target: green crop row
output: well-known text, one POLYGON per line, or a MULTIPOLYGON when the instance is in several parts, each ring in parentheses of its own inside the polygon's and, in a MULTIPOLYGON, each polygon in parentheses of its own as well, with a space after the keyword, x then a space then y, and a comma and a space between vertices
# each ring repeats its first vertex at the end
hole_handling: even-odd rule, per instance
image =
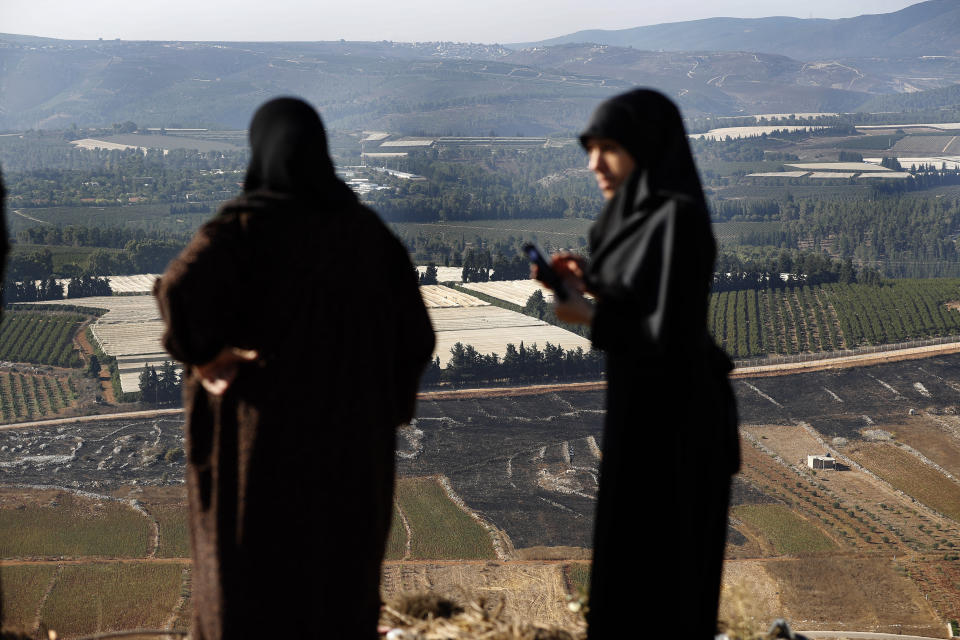
POLYGON ((76 314, 48 313, 25 311, 10 311, 5 314, 0 327, 0 360, 41 364, 65 367, 73 367, 80 366, 80 360, 73 344, 73 338, 84 317, 76 314))
POLYGON ((107 501, 99 502, 64 493, 58 495, 46 504, 22 505, 22 508, 5 508, 0 511, 0 558, 44 557, 57 556, 80 557, 92 556, 109 557, 142 557, 148 552, 150 541, 150 524, 147 518, 123 504, 107 501))
POLYGON ((0 419, 10 421, 39 418, 55 414, 76 403, 77 394, 70 378, 40 374, 0 373, 0 419))
MULTIPOLYGON (((397 502, 405 515, 411 531, 411 559, 496 559, 491 540, 484 527, 470 517, 451 500, 435 478, 405 478, 398 481, 396 489, 397 502)), ((390 558, 400 552, 402 540, 405 547, 406 534, 395 512, 390 548, 393 552, 390 558)))
POLYGON ((829 351, 960 334, 960 310, 948 308, 947 303, 960 301, 960 279, 937 279, 915 280, 906 279, 887 282, 882 287, 854 284, 831 284, 773 289, 726 291, 711 294, 707 317, 708 327, 718 343, 733 357, 744 358, 771 354, 788 355, 829 351))

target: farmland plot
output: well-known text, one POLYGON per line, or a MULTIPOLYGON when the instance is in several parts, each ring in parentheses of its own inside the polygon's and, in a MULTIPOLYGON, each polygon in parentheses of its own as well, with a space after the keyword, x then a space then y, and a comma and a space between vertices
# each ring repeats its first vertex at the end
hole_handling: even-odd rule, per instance
POLYGON ((49 628, 57 630, 61 636, 73 636, 111 630, 146 628, 162 628, 179 598, 183 565, 177 563, 163 564, 137 564, 105 563, 64 566, 41 611, 41 618, 49 628))
POLYGON ((478 283, 474 282, 462 284, 464 288, 468 289, 523 307, 531 295, 536 291, 540 291, 548 303, 552 303, 554 298, 553 292, 546 288, 538 281, 530 279, 525 280, 503 281, 495 281, 478 283))
POLYGON ((0 370, 0 419, 1 423, 56 417, 79 405, 79 390, 83 384, 75 377, 58 373, 45 373, 40 369, 32 367, 8 366, 0 370))
POLYGON ((886 557, 858 557, 826 556, 814 558, 774 560, 766 564, 766 570, 777 579, 783 608, 776 616, 784 616, 793 621, 794 628, 806 630, 851 630, 938 637, 943 633, 942 619, 933 609, 910 578, 896 570, 897 565, 886 557))
POLYGON ((424 304, 427 308, 470 307, 487 306, 489 303, 446 286, 440 285, 424 285, 419 288, 424 304))
POLYGON ((143 557, 150 550, 150 520, 127 504, 104 497, 98 498, 78 496, 64 491, 29 491, 14 489, 0 489, 0 558, 19 558, 41 556, 60 556, 143 557))
POLYGON ((37 610, 43 596, 57 569, 52 565, 5 565, 2 574, 4 588, 2 593, 3 629, 27 633, 32 630, 37 610))
POLYGON ((106 296, 53 301, 42 303, 53 306, 60 304, 73 305, 107 309, 106 313, 91 325, 91 330, 104 353, 117 359, 122 391, 126 393, 139 391, 139 376, 146 364, 157 366, 164 361, 173 359, 162 347, 161 340, 163 325, 156 302, 152 296, 106 296))

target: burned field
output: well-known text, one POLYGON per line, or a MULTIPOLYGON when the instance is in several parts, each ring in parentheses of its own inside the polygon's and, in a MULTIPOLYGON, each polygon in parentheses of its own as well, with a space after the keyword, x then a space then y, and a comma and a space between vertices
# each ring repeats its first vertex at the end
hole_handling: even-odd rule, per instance
POLYGON ((603 391, 576 391, 512 397, 451 400, 425 400, 420 403, 416 421, 402 431, 398 446, 398 467, 401 475, 445 475, 464 502, 499 528, 505 530, 516 548, 539 546, 589 546, 596 493, 600 441, 603 419, 603 391))
MULTIPOLYGON (((743 464, 734 482, 727 546, 726 613, 742 587, 756 606, 758 620, 786 615, 808 629, 835 628, 933 634, 956 609, 960 560, 960 354, 865 367, 771 377, 737 378, 733 382, 740 406, 743 464), (841 471, 810 470, 805 456, 832 453, 841 471)), ((397 445, 399 482, 395 514, 403 513, 406 525, 393 531, 384 592, 407 585, 405 570, 443 590, 452 563, 464 562, 457 579, 483 589, 503 586, 482 572, 497 558, 506 581, 527 565, 502 560, 545 560, 544 572, 572 571, 590 546, 604 414, 604 391, 554 387, 545 391, 515 390, 451 397, 433 393, 421 399, 416 420, 399 431, 397 445), (458 518, 458 504, 481 521, 458 518)), ((188 553, 182 482, 184 466, 181 416, 131 420, 113 419, 38 427, 0 429, 0 506, 13 527, 36 511, 51 521, 100 523, 126 535, 102 551, 97 527, 63 526, 59 539, 36 532, 20 546, 2 552, 9 559, 42 558, 42 564, 21 568, 23 587, 48 584, 47 572, 71 558, 140 558, 137 562, 157 563, 158 606, 179 622, 185 603, 169 601, 188 553)), ((6 603, 8 610, 24 609, 25 625, 40 612, 53 620, 58 590, 46 602, 6 603)), ((548 606, 562 611, 562 597, 548 606)))

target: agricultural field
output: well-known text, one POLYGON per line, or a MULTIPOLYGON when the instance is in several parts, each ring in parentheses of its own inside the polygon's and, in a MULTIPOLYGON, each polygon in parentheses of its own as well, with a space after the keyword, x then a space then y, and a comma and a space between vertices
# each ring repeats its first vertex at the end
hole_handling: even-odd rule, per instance
POLYGON ((55 557, 87 557, 91 556, 113 558, 146 556, 151 548, 151 520, 128 503, 117 500, 93 499, 58 490, 41 490, 30 492, 13 489, 0 489, 0 558, 55 557))
POLYGON ((938 336, 951 336, 960 333, 960 312, 950 304, 960 300, 960 279, 937 279, 915 280, 892 280, 880 287, 855 284, 830 284, 777 289, 728 291, 711 294, 708 312, 708 326, 718 343, 734 358, 754 357, 769 354, 789 355, 839 350, 871 345, 880 345, 938 336))
MULTIPOLYGON (((439 283, 448 282, 462 282, 462 267, 455 267, 437 266, 437 279, 439 283)), ((418 273, 422 274, 426 272, 428 265, 419 265, 417 267, 418 273)))
POLYGON ((159 366, 163 361, 172 360, 171 356, 165 352, 160 342, 163 329, 163 324, 156 302, 152 296, 142 295, 127 296, 110 296, 48 301, 40 303, 54 308, 58 305, 81 305, 85 307, 106 309, 106 313, 98 318, 91 326, 92 333, 104 353, 117 359, 122 391, 126 393, 139 391, 139 376, 145 365, 159 366))
POLYGON ((892 486, 915 498, 923 504, 955 521, 960 521, 960 483, 912 453, 901 450, 889 442, 862 442, 845 449, 845 453, 852 459, 874 473, 892 486))
POLYGON ((424 304, 428 309, 437 308, 466 307, 477 307, 490 305, 489 303, 446 286, 440 285, 424 285, 419 288, 424 304))
POLYGON ((765 134, 769 135, 777 131, 795 132, 812 131, 826 128, 822 126, 798 125, 758 125, 756 126, 747 126, 727 127, 712 129, 704 133, 694 134, 689 134, 690 138, 694 139, 717 140, 721 141, 730 138, 734 140, 744 138, 757 137, 765 134))
POLYGON ((451 500, 438 478, 401 478, 396 487, 395 517, 392 524, 391 539, 404 539, 402 555, 388 555, 389 559, 404 560, 427 559, 496 559, 490 536, 485 528, 451 500), (445 533, 441 536, 436 533, 441 531, 445 533), (405 530, 409 526, 409 537, 405 530), (409 544, 409 554, 405 551, 409 544))
MULTIPOLYGON (((873 366, 772 377, 736 378, 734 384, 741 416, 743 466, 735 481, 728 543, 723 612, 732 619, 744 597, 763 620, 785 614, 800 630, 833 628, 936 635, 955 610, 960 580, 960 523, 939 500, 948 495, 960 434, 960 355, 945 355, 873 366), (830 451, 841 464, 837 471, 809 470, 804 458, 830 451)), ((566 595, 585 583, 604 413, 602 385, 557 386, 553 388, 424 394, 415 421, 398 433, 398 490, 394 516, 407 522, 393 528, 383 586, 386 595, 415 587, 449 590, 459 581, 480 594, 505 593, 522 616, 560 621, 566 595), (439 479, 447 477, 452 495, 496 530, 494 536, 452 501, 439 479), (460 531, 451 541, 444 531, 460 531)), ((0 480, 4 485, 55 483, 122 499, 136 498, 159 527, 159 539, 139 554, 176 564, 187 548, 182 512, 180 417, 136 421, 108 420, 31 430, 0 430, 0 480)), ((148 575, 156 607, 172 616, 168 589, 177 590, 175 575, 148 575)), ((49 579, 16 574, 31 595, 49 579)), ((169 620, 183 620, 186 603, 169 620)), ((107 586, 108 578, 91 577, 107 586)))
POLYGON ((50 583, 58 572, 57 566, 53 564, 39 565, 14 565, 3 562, 2 571, 3 589, 0 595, 4 617, 4 630, 12 630, 18 632, 26 632, 33 629, 37 616, 38 610, 50 583))
POLYGON ((163 628, 177 611, 186 565, 181 563, 91 563, 87 564, 61 566, 48 596, 40 609, 40 618, 48 628, 56 630, 62 638, 109 630, 153 628, 163 628))
POLYGON ((497 353, 502 357, 509 342, 518 347, 522 341, 527 347, 535 343, 542 349, 547 342, 570 350, 581 346, 587 352, 590 348, 590 341, 583 337, 527 315, 490 305, 484 306, 428 308, 436 336, 434 356, 440 358, 441 366, 445 366, 451 357, 451 349, 457 343, 471 345, 481 354, 497 353))
MULTIPOLYGON (((64 265, 81 265, 87 263, 90 255, 96 251, 102 251, 115 256, 123 250, 103 247, 82 247, 51 245, 36 245, 21 243, 16 243, 10 246, 11 256, 30 254, 44 250, 51 251, 53 273, 63 273, 64 265)), ((8 225, 13 222, 12 218, 17 217, 8 213, 8 225)), ((70 279, 62 279, 58 281, 65 286, 70 279)), ((34 221, 34 226, 38 225, 34 221)))
POLYGON ((731 513, 732 517, 761 532, 763 536, 772 543, 774 552, 778 555, 788 555, 829 551, 837 548, 836 543, 821 532, 817 527, 812 525, 789 509, 781 505, 768 504, 766 505, 741 505, 734 508, 731 513))
POLYGON ((535 280, 522 280, 478 282, 463 283, 462 287, 495 298, 523 307, 534 292, 540 291, 548 303, 553 301, 554 293, 535 280))
POLYGON ((0 420, 5 423, 44 418, 51 418, 69 414, 79 407, 84 396, 89 394, 88 383, 74 374, 45 372, 33 367, 6 366, 0 369, 0 420))
MULTIPOLYGON (((442 285, 429 285, 420 288, 438 339, 433 356, 440 357, 442 367, 449 361, 451 348, 458 342, 472 345, 482 354, 496 353, 502 356, 508 343, 530 345, 536 342, 541 349, 548 342, 568 349, 591 348, 588 339, 524 314, 495 307, 477 298, 442 285)), ((157 366, 173 357, 165 352, 161 344, 163 325, 156 303, 152 296, 110 296, 44 302, 45 305, 75 304, 109 310, 91 325, 91 330, 103 352, 116 358, 123 393, 139 391, 139 376, 146 364, 157 366)))
POLYGON ((72 313, 48 313, 33 311, 9 311, 4 314, 0 329, 0 361, 17 362, 49 365, 61 367, 73 367, 80 366, 81 362, 73 344, 73 338, 86 317, 72 313))
MULTIPOLYGON (((135 204, 119 206, 65 206, 23 209, 8 209, 7 222, 9 232, 15 236, 17 232, 31 228, 44 223, 61 226, 76 225, 105 228, 110 227, 122 227, 147 231, 190 232, 194 231, 211 217, 212 213, 181 213, 170 215, 170 204, 135 204)), ((220 205, 221 201, 193 202, 197 205, 208 205, 214 212, 220 205)))

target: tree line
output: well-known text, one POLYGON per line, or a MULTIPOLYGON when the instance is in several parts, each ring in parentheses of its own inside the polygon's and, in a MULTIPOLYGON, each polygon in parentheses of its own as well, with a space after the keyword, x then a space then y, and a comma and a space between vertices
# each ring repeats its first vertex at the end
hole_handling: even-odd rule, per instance
POLYGON ((439 356, 429 365, 421 380, 421 386, 427 388, 442 385, 457 387, 469 386, 474 384, 555 382, 582 379, 599 379, 603 375, 604 361, 602 353, 593 349, 585 352, 582 347, 567 350, 547 342, 542 351, 534 342, 531 346, 507 344, 502 358, 495 354, 481 354, 471 345, 465 345, 458 342, 451 349, 451 357, 445 368, 441 368, 439 356))
POLYGON ((52 277, 40 281, 28 280, 20 282, 8 280, 0 284, 0 300, 5 304, 23 302, 33 302, 62 299, 113 295, 108 278, 86 275, 71 277, 66 287, 52 277))

